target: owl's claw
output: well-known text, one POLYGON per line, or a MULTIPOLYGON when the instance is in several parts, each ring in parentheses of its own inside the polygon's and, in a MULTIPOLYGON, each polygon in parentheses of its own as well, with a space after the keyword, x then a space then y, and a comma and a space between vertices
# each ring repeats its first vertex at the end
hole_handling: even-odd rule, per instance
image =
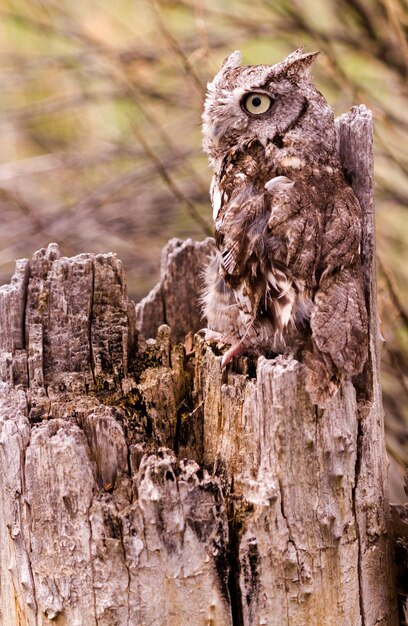
MULTIPOLYGON (((241 356, 245 351, 245 347, 242 342, 237 342, 230 347, 223 355, 221 365, 223 371, 234 356, 241 356)), ((222 333, 210 329, 204 328, 197 332, 205 341, 210 341, 217 342, 217 347, 222 349, 225 345, 225 341, 223 339, 222 333)))
POLYGON ((237 356, 241 356, 245 351, 245 348, 241 341, 236 343, 237 344, 233 344, 223 356, 221 363, 222 370, 224 370, 233 357, 237 356))
POLYGON ((216 331, 207 328, 203 328, 196 333, 206 341, 214 341, 224 343, 223 341, 222 334, 216 331))

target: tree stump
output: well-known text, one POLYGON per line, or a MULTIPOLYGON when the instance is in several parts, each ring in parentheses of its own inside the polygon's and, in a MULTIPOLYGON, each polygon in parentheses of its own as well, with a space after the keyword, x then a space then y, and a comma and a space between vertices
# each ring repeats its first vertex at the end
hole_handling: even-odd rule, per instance
POLYGON ((198 302, 201 269, 214 244, 210 238, 200 243, 172 240, 164 250, 160 284, 136 307, 127 297, 122 263, 113 255, 84 254, 69 259, 61 256, 55 243, 36 253, 31 261, 19 261, 10 285, 0 288, 0 474, 2 498, 0 504, 0 620, 3 625, 126 626, 275 626, 395 626, 397 621, 379 369, 379 332, 376 301, 372 175, 372 116, 363 106, 338 119, 339 145, 343 163, 364 211, 363 256, 370 324, 370 357, 362 376, 345 384, 325 411, 313 406, 305 390, 303 364, 282 355, 272 361, 260 356, 256 364, 242 357, 234 369, 223 373, 217 349, 191 333, 202 327, 198 302))

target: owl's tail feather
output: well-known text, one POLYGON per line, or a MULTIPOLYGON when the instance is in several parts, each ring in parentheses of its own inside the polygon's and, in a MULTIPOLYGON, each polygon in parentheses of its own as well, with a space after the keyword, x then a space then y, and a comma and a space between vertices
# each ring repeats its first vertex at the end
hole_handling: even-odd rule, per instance
POLYGON ((319 352, 316 348, 315 349, 305 351, 303 357, 306 368, 306 388, 313 403, 324 409, 327 405, 337 393, 342 383, 344 376, 334 364, 329 355, 319 352))

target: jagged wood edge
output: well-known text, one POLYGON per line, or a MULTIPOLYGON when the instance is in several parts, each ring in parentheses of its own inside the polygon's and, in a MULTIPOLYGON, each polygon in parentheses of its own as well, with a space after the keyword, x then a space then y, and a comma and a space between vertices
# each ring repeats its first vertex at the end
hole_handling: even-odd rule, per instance
POLYGON ((369 357, 362 374, 354 380, 357 391, 359 418, 359 430, 356 475, 355 504, 359 532, 360 554, 360 584, 361 606, 364 623, 385 625, 397 623, 393 553, 393 532, 389 504, 384 423, 380 371, 380 332, 377 299, 374 184, 373 114, 363 105, 353 107, 349 113, 341 116, 336 120, 341 161, 362 208, 362 241, 361 254, 364 273, 369 326, 369 357), (372 513, 374 507, 381 514, 378 520, 372 513))

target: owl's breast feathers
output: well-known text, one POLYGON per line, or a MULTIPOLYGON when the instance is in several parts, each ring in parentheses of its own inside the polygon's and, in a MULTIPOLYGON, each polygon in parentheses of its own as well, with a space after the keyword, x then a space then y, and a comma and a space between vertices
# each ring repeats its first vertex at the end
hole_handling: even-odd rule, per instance
POLYGON ((308 207, 302 198, 302 183, 281 175, 275 176, 273 169, 259 166, 259 161, 251 153, 240 156, 239 170, 233 161, 225 163, 221 176, 213 185, 213 197, 217 199, 216 214, 216 240, 219 253, 219 273, 233 295, 233 300, 239 322, 236 326, 238 333, 252 351, 260 350, 267 345, 274 350, 281 350, 289 344, 295 345, 304 334, 305 327, 310 317, 312 305, 312 292, 316 283, 315 270, 318 248, 316 244, 316 221, 319 228, 319 221, 315 206, 308 207))

